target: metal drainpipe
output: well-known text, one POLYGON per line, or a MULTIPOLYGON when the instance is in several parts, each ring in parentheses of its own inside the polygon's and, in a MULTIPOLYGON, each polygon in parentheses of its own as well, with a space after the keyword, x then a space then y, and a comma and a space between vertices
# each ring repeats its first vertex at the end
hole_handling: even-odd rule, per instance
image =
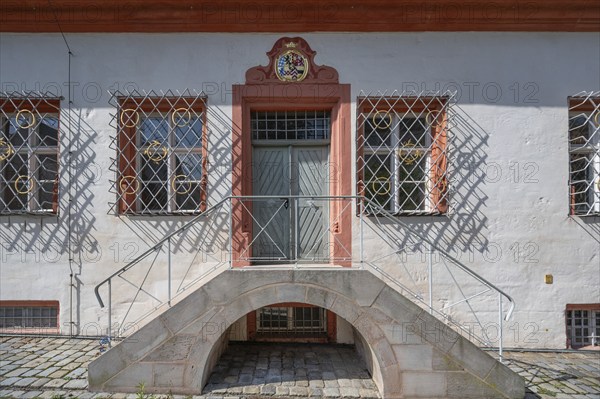
POLYGON ((73 274, 71 271, 70 276, 70 304, 69 302, 70 316, 69 324, 70 332, 70 337, 73 337, 73 274))
MULTIPOLYGON (((68 188, 67 227, 68 233, 67 240, 68 246, 67 250, 68 254, 68 260, 70 272, 70 305, 69 328, 70 336, 73 337, 73 314, 72 310, 73 296, 73 260, 71 243, 71 209, 72 197, 70 187, 71 182, 72 184, 72 153, 71 142, 72 138, 71 125, 71 106, 72 102, 71 91, 71 59, 73 54, 69 44, 63 31, 55 9, 51 1, 52 0, 47 0, 52 12, 56 23, 60 31, 63 40, 68 52, 68 80, 67 84, 68 92, 68 155, 67 169, 68 175, 68 188)), ((59 153, 59 160, 60 158, 60 151, 59 153)))

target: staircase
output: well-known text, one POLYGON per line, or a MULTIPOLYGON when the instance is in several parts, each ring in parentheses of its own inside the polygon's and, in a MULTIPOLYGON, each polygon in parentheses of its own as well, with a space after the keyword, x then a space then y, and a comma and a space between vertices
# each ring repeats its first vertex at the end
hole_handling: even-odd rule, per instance
MULTIPOLYGON (((389 214, 380 211, 376 220, 364 221, 361 211, 358 218, 359 257, 352 260, 351 267, 332 267, 324 264, 308 265, 295 258, 291 264, 239 267, 230 267, 237 262, 249 262, 251 251, 233 249, 231 229, 215 220, 226 220, 239 198, 229 197, 166 237, 135 260, 96 286, 96 296, 103 307, 102 290, 108 294, 109 335, 127 337, 89 365, 89 386, 92 391, 135 392, 142 381, 149 393, 199 394, 228 342, 228 332, 233 323, 249 312, 274 303, 299 302, 326 308, 349 322, 355 330, 357 348, 363 356, 383 398, 524 398, 524 380, 474 344, 492 346, 487 336, 474 336, 471 330, 467 331, 449 313, 458 306, 464 306, 473 311, 476 320, 481 323, 477 310, 481 300, 498 300, 499 322, 513 311, 511 298, 437 247, 444 260, 444 270, 454 269, 482 284, 475 294, 460 289, 463 299, 434 307, 434 268, 428 263, 428 293, 421 292, 422 284, 409 285, 410 279, 397 277, 381 264, 382 257, 388 261, 400 252, 395 248, 386 256, 379 247, 376 257, 365 256, 363 237, 368 236, 367 227, 374 229, 388 217, 399 228, 408 229, 389 214), (204 239, 228 244, 211 253, 216 260, 195 274, 171 269, 174 243, 186 242, 184 235, 197 232, 198 225, 203 226, 204 239), (116 301, 111 292, 121 278, 131 283, 128 273, 148 263, 149 267, 145 273, 137 273, 143 278, 132 298, 116 301), (142 315, 148 322, 135 332, 127 331, 125 319, 132 314, 136 301, 143 301, 143 297, 152 297, 158 304, 152 312, 142 315), (148 285, 155 266, 157 271, 168 276, 166 298, 162 301, 148 285), (123 316, 119 322, 113 324, 113 312, 123 316), (503 301, 510 304, 508 312, 503 312, 503 301), (120 312, 113 309, 113 300, 120 305, 120 312)), ((354 212, 369 201, 359 197, 344 197, 337 200, 349 201, 352 206, 336 208, 341 212, 354 212)), ((432 248, 436 247, 425 237, 419 237, 432 248)), ((187 254, 193 265, 197 263, 196 257, 187 254)), ((250 246, 257 240, 256 236, 246 244, 250 246)), ((329 264, 337 264, 336 259, 330 259, 329 264)), ((179 260, 177 269, 184 268, 179 260)), ((261 232, 269 230, 263 226, 261 232)))

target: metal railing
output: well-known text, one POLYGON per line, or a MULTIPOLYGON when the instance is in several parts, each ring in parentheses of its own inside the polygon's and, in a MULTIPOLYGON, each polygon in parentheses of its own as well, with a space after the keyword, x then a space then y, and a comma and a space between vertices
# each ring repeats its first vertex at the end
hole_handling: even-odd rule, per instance
MULTIPOLYGON (((371 216, 372 223, 367 224, 372 230, 376 232, 393 251, 379 256, 373 260, 363 258, 361 261, 382 278, 396 287, 399 291, 443 320, 457 331, 465 335, 471 340, 475 340, 482 345, 488 347, 493 346, 493 341, 487 332, 489 326, 484 325, 473 306, 473 301, 488 293, 494 295, 497 300, 498 312, 497 338, 499 355, 502 360, 503 344, 503 321, 507 321, 511 318, 515 305, 512 297, 469 268, 426 236, 416 231, 396 216, 382 208, 372 201, 364 199, 362 210, 371 216), (403 279, 394 276, 378 263, 387 258, 396 257, 404 253, 406 244, 400 243, 392 237, 384 233, 388 237, 381 237, 381 232, 387 231, 383 225, 382 220, 405 230, 414 238, 418 239, 421 245, 427 245, 426 253, 427 267, 427 301, 420 285, 411 277, 411 273, 406 268, 406 262, 400 259, 400 263, 406 272, 403 279), (459 295, 459 299, 451 303, 445 303, 439 309, 435 309, 433 296, 435 270, 433 266, 434 248, 440 259, 439 265, 443 267, 459 295), (465 305, 474 318, 476 322, 465 324, 453 319, 449 311, 459 305, 465 305), (483 286, 474 293, 466 293, 464 288, 457 279, 458 271, 462 273, 483 286), (509 307, 504 315, 503 300, 508 301, 509 307), (479 327, 481 335, 473 333, 473 327, 479 327), (408 286, 412 283, 413 288, 408 286)), ((361 231, 361 237, 365 234, 361 231)))
POLYGON ((163 238, 135 259, 106 278, 95 287, 95 294, 101 307, 106 307, 100 291, 106 286, 108 321, 107 334, 109 338, 127 335, 138 323, 164 306, 169 306, 195 286, 203 284, 222 271, 236 266, 276 264, 283 267, 301 268, 306 263, 327 265, 338 264, 369 270, 458 332, 486 347, 494 346, 488 332, 490 326, 483 323, 481 315, 490 312, 490 301, 497 301, 497 339, 500 358, 502 358, 503 321, 510 319, 514 308, 514 301, 509 295, 466 266, 439 245, 375 203, 361 196, 228 196, 163 238), (426 244, 426 266, 401 258, 407 247, 406 238, 418 241, 422 247, 426 244), (352 242, 359 247, 355 252, 335 236, 340 220, 347 217, 359 229, 352 234, 352 242), (114 292, 117 283, 122 319, 113 326, 114 292), (234 230, 251 223, 253 233, 245 241, 234 235, 234 230), (133 321, 126 323, 137 303, 144 309, 150 309, 133 321), (376 249, 365 251, 365 242, 377 241, 376 249), (460 321, 451 315, 463 306, 460 321), (470 314, 474 321, 465 324, 464 314, 470 314), (476 326, 481 330, 481 335, 473 331, 476 326), (443 287, 436 291, 434 282, 443 287), (504 301, 509 305, 505 312, 504 301), (132 285, 135 290, 125 290, 132 285))

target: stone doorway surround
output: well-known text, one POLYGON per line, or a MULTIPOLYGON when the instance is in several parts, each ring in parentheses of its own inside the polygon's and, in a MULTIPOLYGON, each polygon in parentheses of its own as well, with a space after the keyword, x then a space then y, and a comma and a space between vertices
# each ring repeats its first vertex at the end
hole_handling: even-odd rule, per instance
MULTIPOLYGON (((232 124, 232 196, 253 196, 252 184, 253 180, 252 169, 251 111, 327 110, 331 112, 331 135, 329 161, 329 196, 352 195, 352 173, 351 92, 349 84, 340 84, 337 71, 331 67, 314 64, 315 53, 305 40, 299 37, 283 37, 276 42, 267 54, 270 63, 266 66, 257 66, 249 69, 246 73, 246 83, 242 85, 233 85, 232 124), (306 74, 301 80, 290 82, 281 80, 276 73, 277 57, 289 51, 294 51, 306 58, 306 74)), ((340 215, 339 211, 344 205, 338 201, 331 204, 331 234, 335 234, 335 239, 330 238, 330 259, 351 258, 352 238, 352 221, 349 212, 344 212, 340 215)), ((248 212, 243 212, 241 206, 234 203, 232 217, 233 245, 233 259, 238 259, 252 241, 252 220, 248 212)), ((234 260, 234 267, 249 266, 248 262, 234 260)), ((341 266, 350 266, 350 262, 336 262, 341 266)))

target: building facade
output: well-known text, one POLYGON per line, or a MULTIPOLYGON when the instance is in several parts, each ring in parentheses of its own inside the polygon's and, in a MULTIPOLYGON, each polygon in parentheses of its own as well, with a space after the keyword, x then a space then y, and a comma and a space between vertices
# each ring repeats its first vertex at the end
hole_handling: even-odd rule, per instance
MULTIPOLYGON (((327 8, 317 2, 292 7, 230 4, 192 6, 184 13, 179 4, 121 7, 115 4, 73 8, 63 2, 33 10, 17 4, 7 4, 0 42, 2 134, 0 145, 0 313, 2 331, 94 336, 130 336, 228 269, 367 270, 479 346, 529 348, 577 348, 596 344, 600 330, 600 47, 598 9, 581 0, 556 13, 535 1, 526 9, 507 5, 443 4, 431 9, 413 4, 394 8, 389 1, 376 10, 333 3, 327 8), (361 22, 361 12, 380 23, 361 22)), ((251 309, 227 325, 216 325, 219 337, 244 340, 357 343, 356 325, 331 309, 291 297, 251 309)), ((222 289, 244 292, 241 285, 222 289)))

